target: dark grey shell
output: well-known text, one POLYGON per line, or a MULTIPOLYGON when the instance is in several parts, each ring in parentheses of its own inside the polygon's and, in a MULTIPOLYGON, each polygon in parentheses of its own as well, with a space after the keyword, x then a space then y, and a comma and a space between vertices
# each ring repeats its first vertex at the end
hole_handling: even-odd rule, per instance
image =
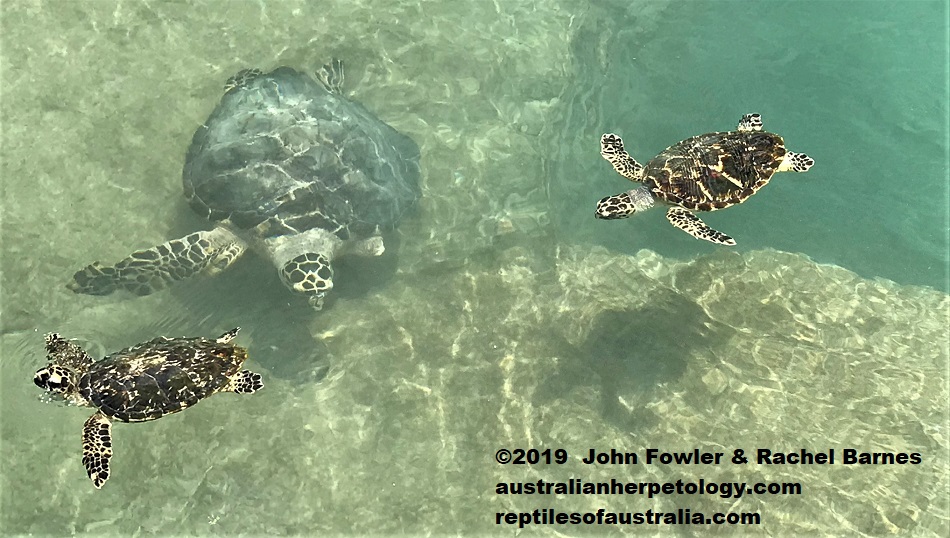
POLYGON ((183 338, 171 339, 160 337, 115 353, 93 364, 80 378, 78 388, 81 396, 107 415, 121 421, 130 422, 153 420, 168 414, 177 412, 226 387, 230 381, 230 377, 239 371, 247 356, 244 348, 206 338, 183 338))
POLYGON ((765 132, 730 131, 710 133, 686 139, 664 150, 645 166, 643 177, 644 184, 650 188, 654 195, 670 203, 694 210, 707 211, 724 208, 745 201, 767 183, 783 161, 786 151, 782 137, 773 133, 765 132))
POLYGON ((184 191, 194 210, 213 221, 228 220, 243 230, 263 224, 256 232, 265 236, 291 234, 315 228, 327 229, 343 239, 366 237, 378 229, 391 229, 420 196, 419 148, 413 140, 395 130, 359 104, 329 90, 309 76, 283 66, 269 73, 252 76, 228 91, 203 126, 196 131, 187 154, 183 174, 184 191))

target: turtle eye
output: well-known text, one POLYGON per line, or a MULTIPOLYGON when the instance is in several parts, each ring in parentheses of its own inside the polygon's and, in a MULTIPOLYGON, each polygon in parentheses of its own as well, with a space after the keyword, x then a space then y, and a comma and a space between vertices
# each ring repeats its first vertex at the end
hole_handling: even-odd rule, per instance
POLYGON ((34 376, 34 383, 39 387, 51 392, 58 393, 65 392, 69 384, 69 372, 64 368, 53 365, 37 370, 34 376))

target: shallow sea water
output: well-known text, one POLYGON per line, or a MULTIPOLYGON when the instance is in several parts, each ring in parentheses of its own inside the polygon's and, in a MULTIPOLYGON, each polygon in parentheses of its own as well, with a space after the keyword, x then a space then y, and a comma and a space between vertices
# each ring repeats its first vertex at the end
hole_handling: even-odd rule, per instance
POLYGON ((759 526, 639 525, 528 525, 532 534, 943 536, 950 523, 950 338, 947 2, 571 2, 558 0, 489 2, 100 2, 7 1, 0 4, 0 129, 2 315, 0 395, 0 532, 6 535, 508 535, 518 528, 496 524, 496 513, 553 509, 559 512, 756 512, 759 526), (192 134, 218 102, 224 80, 246 66, 315 69, 333 55, 346 61, 349 94, 421 145, 424 198, 391 238, 382 259, 340 261, 335 298, 318 314, 289 295, 267 261, 251 256, 215 279, 197 280, 144 298, 77 296, 64 287, 74 271, 95 260, 107 262, 204 226, 181 197, 181 166, 192 134), (81 467, 80 429, 90 410, 42 402, 30 376, 43 364, 42 334, 53 330, 81 340, 98 356, 159 335, 214 335, 236 325, 267 387, 253 396, 220 395, 154 423, 114 425, 113 478, 96 491, 81 467), (738 241, 732 249, 698 242, 667 224, 660 208, 621 222, 593 219, 595 200, 631 187, 597 154, 600 134, 616 131, 641 163, 683 137, 732 127, 745 112, 761 112, 766 126, 817 163, 806 175, 782 174, 747 203, 702 218, 738 241), (798 482, 802 495, 498 495, 498 482, 568 481, 571 477, 593 482, 798 482), (721 465, 587 466, 578 459, 591 449, 725 452, 721 465), (734 449, 837 450, 836 465, 741 465, 729 461, 734 449), (572 457, 565 465, 498 465, 493 459, 500 448, 566 449, 572 457), (870 452, 918 452, 920 465, 842 465, 845 447, 870 452))

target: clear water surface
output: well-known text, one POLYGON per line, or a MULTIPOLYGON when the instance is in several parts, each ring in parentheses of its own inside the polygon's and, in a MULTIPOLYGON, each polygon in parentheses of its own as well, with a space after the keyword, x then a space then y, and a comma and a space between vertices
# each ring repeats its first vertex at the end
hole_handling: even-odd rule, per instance
POLYGON ((0 377, 0 533, 12 535, 508 535, 517 529, 496 524, 496 513, 551 509, 562 512, 758 513, 760 526, 529 526, 537 534, 942 536, 950 523, 948 409, 948 259, 948 6, 946 1, 576 2, 555 0, 383 2, 83 2, 14 0, 0 3, 0 178, 2 182, 2 373, 0 377), (64 287, 75 270, 95 260, 106 262, 206 226, 182 200, 180 173, 191 135, 218 102, 225 79, 245 67, 315 69, 331 56, 345 59, 347 92, 422 147, 423 199, 376 259, 340 260, 336 298, 319 314, 289 295, 266 260, 251 255, 224 274, 141 298, 78 296, 64 287), (251 396, 219 395, 159 422, 114 426, 113 478, 96 491, 81 468, 80 428, 91 410, 43 402, 30 376, 43 363, 42 334, 54 330, 79 340, 98 356, 159 335, 213 335, 237 325, 266 389, 251 396), (746 112, 762 113, 766 127, 818 162, 806 175, 782 174, 747 203, 703 218, 738 241, 732 249, 699 242, 668 225, 660 209, 623 221, 595 221, 592 207, 598 198, 630 188, 597 154, 600 134, 616 131, 642 163, 678 139, 731 127, 746 112), (801 483, 802 495, 500 495, 498 483, 572 480, 587 481, 801 483), (702 451, 727 453, 720 465, 587 466, 579 459, 591 449, 702 451), (733 449, 837 451, 836 465, 743 465, 730 462, 733 449), (498 465, 493 459, 498 448, 565 448, 572 457, 565 465, 498 465), (919 465, 842 465, 843 449, 921 454, 919 465))

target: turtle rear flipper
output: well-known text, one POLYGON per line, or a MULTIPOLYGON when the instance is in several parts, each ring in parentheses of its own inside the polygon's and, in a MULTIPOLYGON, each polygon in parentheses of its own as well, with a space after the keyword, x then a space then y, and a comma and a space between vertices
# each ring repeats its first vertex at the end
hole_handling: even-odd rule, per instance
POLYGON ((236 88, 243 88, 247 87, 248 83, 254 79, 262 75, 262 72, 258 69, 253 68, 249 69, 243 69, 228 79, 224 86, 224 92, 227 93, 236 88))
POLYGON ((97 489, 101 488, 109 477, 110 473, 109 461, 113 455, 111 435, 111 423, 103 413, 97 412, 84 423, 82 440, 83 446, 83 456, 82 460, 88 475, 97 489))
POLYGON ((247 370, 242 370, 233 376, 225 390, 241 394, 249 394, 255 392, 263 387, 262 377, 260 374, 247 370))
POLYGON ((815 160, 803 153, 787 152, 782 162, 776 171, 783 172, 787 171, 802 172, 806 172, 814 165, 815 160))
POLYGON ((342 87, 344 79, 344 71, 343 62, 338 59, 334 58, 329 62, 316 72, 316 76, 329 92, 341 95, 343 94, 342 87))
POLYGON ((135 252, 112 266, 104 266, 97 262, 75 273, 72 281, 67 284, 68 288, 77 293, 93 295, 107 295, 119 290, 126 290, 141 296, 163 289, 173 282, 185 279, 200 274, 217 274, 231 265, 244 251, 246 246, 242 240, 223 227, 208 231, 203 231, 191 234, 183 238, 172 240, 152 248, 135 252))
POLYGON ((601 156, 610 163, 618 174, 632 181, 637 182, 642 181, 643 166, 639 163, 626 152, 624 148, 622 139, 614 134, 608 133, 601 136, 601 156))
POLYGON ((698 217, 694 214, 680 207, 671 207, 667 213, 667 217, 671 224, 696 238, 723 245, 736 245, 735 240, 727 235, 713 229, 708 226, 698 217))
POLYGON ((220 344, 226 344, 232 341, 237 335, 240 330, 240 327, 236 327, 224 333, 216 339, 216 342, 220 344))

